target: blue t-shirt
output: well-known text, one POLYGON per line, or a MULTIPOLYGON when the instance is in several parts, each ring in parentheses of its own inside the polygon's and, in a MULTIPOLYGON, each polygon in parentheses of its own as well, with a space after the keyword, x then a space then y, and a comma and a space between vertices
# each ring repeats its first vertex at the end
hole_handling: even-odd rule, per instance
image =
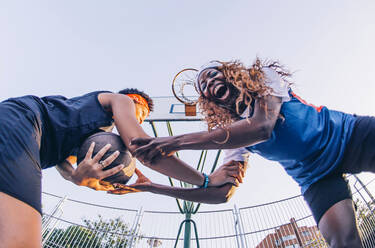
POLYGON ((98 94, 106 91, 97 91, 69 99, 63 96, 48 96, 39 98, 35 96, 26 96, 8 99, 3 103, 10 102, 15 103, 32 112, 34 116, 33 121, 37 127, 41 127, 39 133, 41 133, 40 152, 40 161, 42 169, 54 166, 63 161, 69 156, 75 154, 79 146, 86 137, 98 131, 100 127, 110 126, 113 123, 112 114, 104 110, 98 99, 98 94))
POLYGON ((333 171, 339 164, 343 157, 344 151, 352 132, 356 118, 352 115, 341 112, 330 110, 325 107, 318 108, 306 103, 292 92, 290 91, 291 100, 283 103, 281 107, 280 113, 284 118, 279 118, 276 123, 270 139, 264 142, 251 146, 246 148, 251 152, 256 153, 267 159, 279 162, 290 176, 300 185, 302 193, 306 191, 310 185, 333 171))

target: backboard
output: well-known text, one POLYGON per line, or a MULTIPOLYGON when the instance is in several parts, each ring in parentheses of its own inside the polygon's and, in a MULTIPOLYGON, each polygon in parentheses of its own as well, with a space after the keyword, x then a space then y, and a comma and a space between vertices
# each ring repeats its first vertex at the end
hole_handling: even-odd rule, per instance
POLYGON ((145 121, 147 122, 166 121, 202 121, 203 118, 198 109, 196 116, 185 116, 185 105, 177 100, 174 96, 166 96, 164 97, 152 97, 154 104, 154 111, 150 115, 145 121))

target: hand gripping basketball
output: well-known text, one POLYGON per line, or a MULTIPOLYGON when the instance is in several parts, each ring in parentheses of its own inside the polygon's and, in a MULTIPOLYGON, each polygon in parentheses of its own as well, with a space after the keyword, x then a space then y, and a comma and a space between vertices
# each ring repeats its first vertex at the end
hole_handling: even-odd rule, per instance
POLYGON ((130 179, 134 172, 135 166, 135 161, 132 157, 130 153, 119 135, 109 132, 98 132, 87 137, 82 143, 79 150, 77 158, 78 163, 86 158, 86 154, 92 142, 95 142, 95 146, 92 154, 94 157, 98 152, 101 157, 98 162, 102 167, 103 171, 107 171, 120 164, 124 165, 123 169, 117 173, 108 177, 103 178, 102 180, 112 183, 117 183, 126 184, 130 179), (107 160, 108 157, 116 151, 120 154, 113 160, 107 160), (102 155, 103 151, 99 153, 100 150, 108 144, 113 145, 102 155))
POLYGON ((119 152, 117 151, 113 153, 108 157, 104 160, 101 160, 105 153, 112 147, 109 143, 101 149, 93 158, 93 151, 96 143, 92 142, 87 152, 85 157, 79 164, 74 172, 72 176, 75 183, 82 186, 86 186, 96 190, 101 190, 105 191, 114 189, 113 185, 109 182, 101 181, 101 179, 108 177, 115 174, 123 169, 124 165, 121 164, 113 168, 106 170, 102 169, 111 164, 119 155, 119 152))

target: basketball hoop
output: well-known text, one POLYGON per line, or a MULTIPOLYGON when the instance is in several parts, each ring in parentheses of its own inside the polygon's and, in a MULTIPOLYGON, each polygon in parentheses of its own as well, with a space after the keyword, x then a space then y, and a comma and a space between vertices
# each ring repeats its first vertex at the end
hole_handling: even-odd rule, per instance
POLYGON ((196 116, 196 104, 198 100, 199 96, 198 92, 195 85, 197 78, 198 70, 193 68, 186 68, 177 73, 174 78, 172 84, 172 91, 174 95, 177 100, 184 104, 185 108, 185 116, 196 116))

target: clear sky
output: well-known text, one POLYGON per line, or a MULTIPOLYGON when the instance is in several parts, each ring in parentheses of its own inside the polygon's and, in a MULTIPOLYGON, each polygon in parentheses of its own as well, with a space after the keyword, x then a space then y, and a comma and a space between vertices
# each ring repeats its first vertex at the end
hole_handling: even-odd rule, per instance
MULTIPOLYGON (((10 97, 32 94, 40 96, 58 94, 70 97, 96 90, 108 90, 115 91, 129 87, 136 87, 146 91, 152 96, 162 96, 171 95, 170 85, 174 74, 186 67, 199 67, 211 60, 228 60, 239 59, 249 66, 256 56, 279 60, 294 72, 294 90, 309 102, 345 112, 370 115, 375 115, 373 96, 375 92, 374 71, 375 45, 375 1, 322 0, 316 1, 287 0, 283 1, 123 1, 70 0, 62 1, 39 0, 29 1, 0 1, 0 101, 10 97)), ((246 180, 229 203, 216 206, 204 206, 203 209, 231 208, 235 202, 239 207, 275 200, 297 194, 299 190, 295 183, 287 177, 280 166, 253 155, 246 180)), ((111 196, 73 185, 61 178, 54 168, 44 171, 43 190, 52 193, 86 201, 132 208, 143 207, 148 210, 177 210, 175 200, 162 196, 156 196, 146 193, 122 196, 111 196)), ((146 175, 158 182, 167 183, 166 178, 144 169, 146 175)), ((187 152, 186 157, 195 157, 194 153, 187 152)), ((149 124, 144 124, 146 130, 150 132, 149 124)))

